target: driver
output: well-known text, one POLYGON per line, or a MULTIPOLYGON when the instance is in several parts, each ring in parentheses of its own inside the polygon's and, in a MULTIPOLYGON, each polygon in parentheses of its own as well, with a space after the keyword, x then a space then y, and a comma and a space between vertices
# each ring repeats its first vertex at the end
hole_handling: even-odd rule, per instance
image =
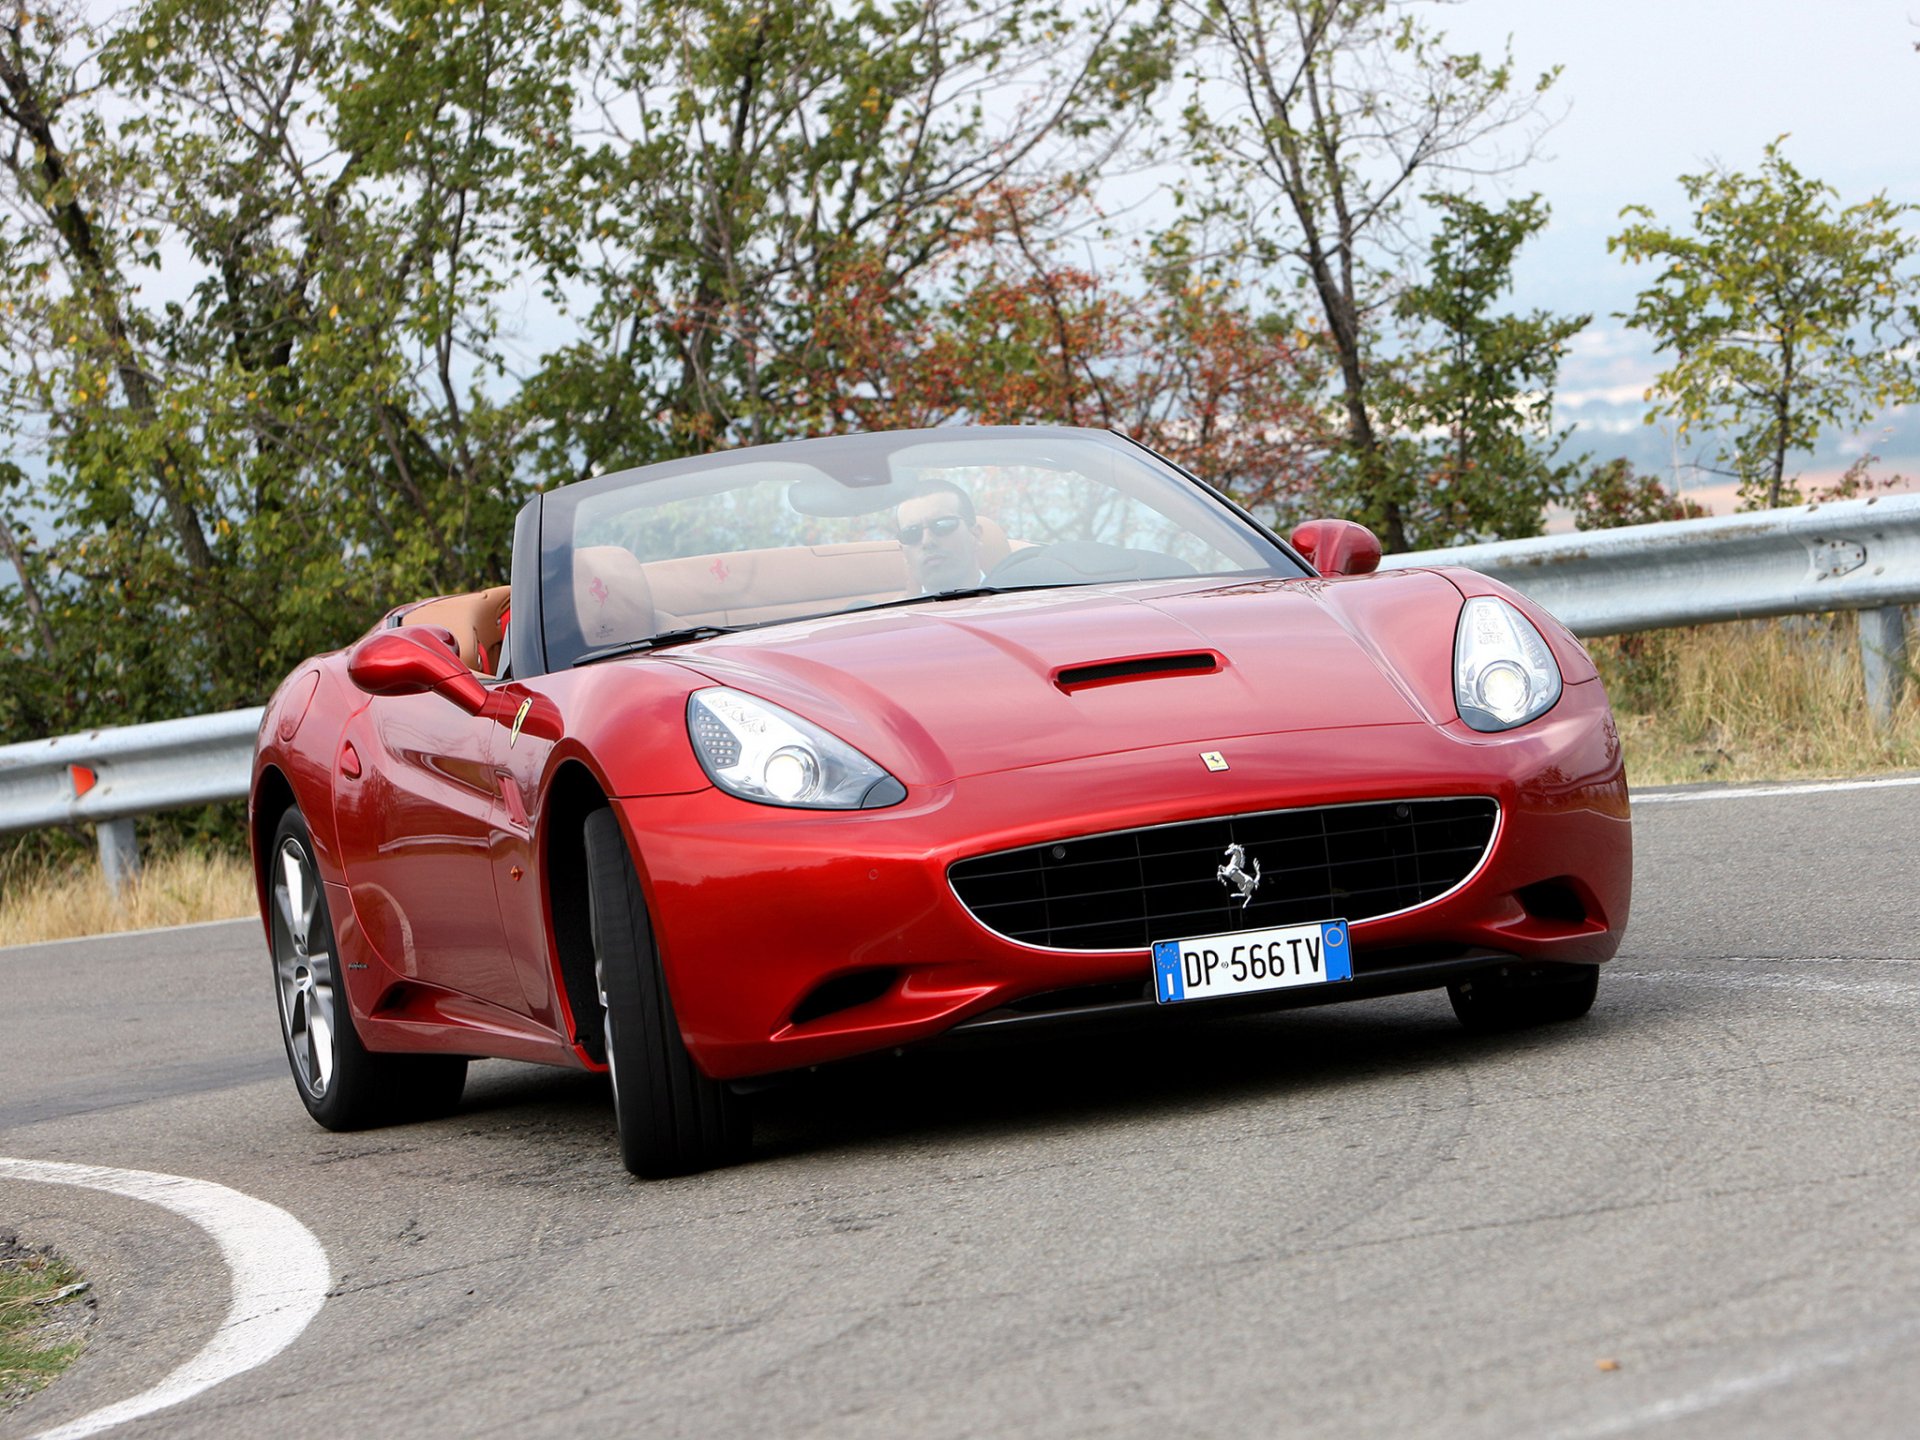
POLYGON ((951 481, 929 481, 924 492, 900 503, 894 514, 911 584, 919 594, 933 594, 977 586, 985 579, 978 555, 982 534, 971 498, 951 481))

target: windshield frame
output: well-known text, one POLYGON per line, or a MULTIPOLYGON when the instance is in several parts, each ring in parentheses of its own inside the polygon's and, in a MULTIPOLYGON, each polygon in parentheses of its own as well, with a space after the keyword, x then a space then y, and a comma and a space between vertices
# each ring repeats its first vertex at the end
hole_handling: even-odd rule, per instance
MULTIPOLYGON (((836 473, 835 454, 865 461, 941 441, 983 442, 999 438, 1028 443, 1056 439, 1097 444, 1179 488, 1233 529, 1267 568, 1231 572, 1233 584, 1255 579, 1309 579, 1317 573, 1290 545, 1217 489, 1130 437, 1112 431, 1060 426, 954 426, 929 429, 872 432, 735 448, 638 467, 578 481, 536 496, 520 517, 514 544, 515 620, 534 622, 517 626, 515 668, 522 675, 563 670, 600 648, 587 643, 568 605, 546 603, 556 586, 572 587, 575 517, 581 504, 630 487, 689 478, 754 462, 777 462, 787 458, 836 473)), ((843 605, 741 627, 756 630, 844 614, 859 614, 873 606, 843 605)), ((938 592, 891 603, 940 600, 938 592)), ((1058 588, 1086 588, 1086 582, 1059 582, 1058 588)), ((1013 583, 1007 589, 1056 588, 1013 583)), ((648 647, 638 644, 632 653, 647 654, 648 647)))

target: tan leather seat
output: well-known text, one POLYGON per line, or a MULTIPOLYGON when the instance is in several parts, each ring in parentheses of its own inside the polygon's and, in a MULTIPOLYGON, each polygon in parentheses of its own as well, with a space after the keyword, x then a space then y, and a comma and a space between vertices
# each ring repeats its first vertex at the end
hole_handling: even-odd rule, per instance
POLYGON ((573 562, 573 598, 581 634, 588 650, 646 638, 662 627, 656 611, 646 565, 622 546, 589 546, 575 551, 573 562))
POLYGON ((1013 547, 999 522, 985 516, 976 516, 976 522, 981 532, 977 551, 982 574, 989 572, 1010 554, 1013 547))
POLYGON ((415 607, 401 618, 401 625, 436 625, 447 629, 455 638, 463 661, 469 668, 490 673, 497 665, 503 628, 502 619, 510 606, 510 586, 502 585, 472 593, 438 598, 415 607))
POLYGON ((660 624, 668 628, 702 624, 741 625, 827 612, 899 597, 906 587, 905 562, 897 541, 881 540, 822 545, 770 548, 656 561, 645 566, 660 624))

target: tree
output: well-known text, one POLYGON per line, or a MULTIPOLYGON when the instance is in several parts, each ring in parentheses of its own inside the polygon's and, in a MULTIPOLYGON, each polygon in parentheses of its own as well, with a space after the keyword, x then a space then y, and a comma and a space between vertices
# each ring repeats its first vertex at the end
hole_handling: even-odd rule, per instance
POLYGON ((837 276, 884 272, 883 291, 904 325, 983 198, 1011 186, 1073 198, 1072 179, 1111 158, 1166 69, 1165 43, 1120 0, 1028 4, 1021 0, 928 0, 923 5, 764 5, 743 0, 646 0, 608 13, 594 34, 580 124, 554 141, 562 160, 531 194, 525 228, 544 264, 552 297, 578 324, 578 339, 550 354, 528 387, 544 428, 543 461, 551 474, 570 475, 818 428, 824 417, 801 399, 832 392, 834 356, 820 344, 818 306, 832 301, 837 276))
POLYGON ((1062 258, 1063 242, 1035 235, 1031 210, 1049 211, 1055 201, 1011 189, 971 206, 944 261, 917 279, 932 282, 932 301, 922 283, 906 285, 878 258, 836 272, 810 309, 816 318, 815 342, 832 363, 817 371, 823 386, 802 404, 823 431, 969 423, 1089 425, 1120 430, 1174 459, 1241 502, 1286 523, 1313 492, 1329 437, 1312 402, 1308 357, 1286 317, 1260 311, 1228 277, 1200 272, 1177 255, 1159 257, 1117 280, 1062 258))
POLYGON ((1672 493, 1657 477, 1636 473, 1631 461, 1621 456, 1593 467, 1574 493, 1573 504, 1576 529, 1584 531, 1706 516, 1707 510, 1695 501, 1672 493))
POLYGON ((520 495, 518 422, 484 383, 502 370, 494 296, 519 266, 501 195, 570 110, 568 19, 530 0, 448 8, 414 0, 152 0, 98 29, 56 4, 0 19, 0 225, 0 409, 17 454, 32 454, 40 531, 14 529, 7 552, 23 583, 0 601, 25 664, 0 668, 11 714, 32 733, 255 703, 301 656, 345 642, 396 600, 495 579, 504 569, 508 518, 520 495))
POLYGON ((1781 151, 1782 138, 1768 145, 1758 175, 1716 170, 1680 178, 1694 209, 1690 234, 1660 227, 1647 207, 1629 206, 1621 215, 1641 217, 1608 242, 1629 263, 1662 263, 1661 272, 1622 319, 1653 336, 1659 351, 1673 356, 1648 393, 1657 402, 1647 417, 1672 416, 1683 434, 1706 428, 1723 436, 1717 456, 1749 505, 1778 506, 1789 491, 1788 456, 1809 451, 1827 426, 1863 424, 1886 406, 1920 398, 1920 373, 1910 346, 1920 326, 1920 276, 1906 269, 1920 242, 1902 223, 1920 207, 1877 196, 1836 211, 1837 191, 1794 168, 1781 151))
POLYGON ((1409 529, 1402 499, 1394 492, 1377 416, 1378 328, 1387 315, 1412 249, 1408 201, 1426 176, 1508 169, 1522 156, 1499 147, 1508 136, 1525 136, 1553 71, 1525 84, 1515 74, 1510 55, 1490 61, 1475 53, 1453 51, 1400 0, 1179 0, 1195 58, 1195 92, 1184 121, 1199 160, 1214 176, 1219 206, 1239 220, 1257 257, 1289 264, 1320 310, 1338 381, 1356 517, 1378 528, 1389 551, 1409 548, 1409 529))
POLYGON ((1555 459, 1566 435, 1551 428, 1553 390, 1566 344, 1592 317, 1493 313, 1512 283, 1512 263, 1520 247, 1547 224, 1549 210, 1537 194, 1492 208, 1467 196, 1436 194, 1426 197, 1441 216, 1425 276, 1398 295, 1393 312, 1423 342, 1410 360, 1376 384, 1382 417, 1391 431, 1386 472, 1398 482, 1384 489, 1399 509, 1408 540, 1421 548, 1540 533, 1547 504, 1564 494, 1576 465, 1555 459))
MULTIPOLYGON (((943 301, 930 278, 991 193, 1032 184, 1088 211, 1067 178, 1112 156, 1166 69, 1165 40, 1122 0, 767 7, 738 0, 486 0, 146 0, 93 24, 83 0, 49 0, 0 15, 0 430, 18 470, 0 473, 0 558, 21 580, 1 589, 0 725, 34 734, 255 703, 299 657, 346 642, 398 600, 489 583, 505 572, 511 513, 532 487, 607 466, 819 429, 839 414, 835 350, 820 340, 836 277, 878 264, 891 322, 909 328, 943 301)), ((1022 211, 1033 244, 1066 222, 1042 207, 1022 211)))

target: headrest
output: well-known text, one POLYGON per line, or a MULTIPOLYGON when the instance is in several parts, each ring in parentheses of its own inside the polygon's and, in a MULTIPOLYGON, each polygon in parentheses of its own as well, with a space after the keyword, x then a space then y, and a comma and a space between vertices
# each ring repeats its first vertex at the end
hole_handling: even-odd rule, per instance
POLYGON ((651 636, 657 628, 651 592, 642 562, 622 546, 588 546, 575 551, 573 561, 573 597, 580 630, 588 650, 651 636))
POLYGON ((988 572, 1011 553, 1011 546, 1004 530, 997 521, 984 516, 977 516, 976 521, 980 531, 978 557, 981 571, 988 572))

